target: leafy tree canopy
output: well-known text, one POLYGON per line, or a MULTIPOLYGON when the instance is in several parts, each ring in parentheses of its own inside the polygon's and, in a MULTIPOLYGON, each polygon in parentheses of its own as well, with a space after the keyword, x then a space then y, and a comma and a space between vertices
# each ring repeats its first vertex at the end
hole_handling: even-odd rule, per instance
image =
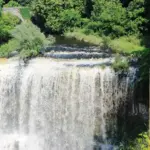
POLYGON ((100 35, 104 34, 105 35, 111 35, 117 37, 124 35, 131 34, 140 33, 141 30, 143 30, 143 25, 146 21, 146 20, 143 16, 145 10, 144 5, 144 0, 136 0, 128 1, 128 6, 124 7, 120 0, 93 0, 95 1, 89 0, 64 0, 66 1, 58 0, 38 0, 33 3, 32 8, 33 11, 35 16, 36 21, 38 22, 38 18, 41 25, 42 24, 43 24, 45 28, 52 32, 62 33, 63 32, 68 29, 76 27, 85 28, 88 30, 93 30, 91 31, 96 32, 100 35), (88 22, 85 23, 85 19, 88 19, 88 22), (43 23, 40 22, 42 21, 43 23))
POLYGON ((6 41, 8 41, 8 40, 11 36, 10 37, 10 32, 16 25, 20 23, 20 19, 19 21, 18 17, 12 15, 8 13, 9 14, 2 14, 0 18, 0 43, 2 43, 6 41))

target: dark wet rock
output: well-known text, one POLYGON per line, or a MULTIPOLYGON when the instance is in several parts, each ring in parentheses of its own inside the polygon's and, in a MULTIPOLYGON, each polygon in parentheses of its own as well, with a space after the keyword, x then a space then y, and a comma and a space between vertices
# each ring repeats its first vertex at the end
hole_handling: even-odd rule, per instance
POLYGON ((46 54, 46 52, 42 55, 45 57, 57 58, 68 59, 83 59, 98 58, 107 58, 111 57, 111 55, 107 53, 90 52, 84 52, 77 51, 73 52, 47 52, 46 54))
POLYGON ((53 45, 55 46, 51 46, 41 50, 43 52, 44 51, 45 52, 58 51, 56 52, 63 51, 72 52, 76 51, 85 52, 102 52, 111 53, 111 50, 108 49, 104 50, 99 47, 95 46, 87 46, 83 47, 79 46, 72 46, 58 45, 53 45))
POLYGON ((18 55, 19 54, 18 51, 14 51, 10 53, 8 57, 13 57, 18 55))

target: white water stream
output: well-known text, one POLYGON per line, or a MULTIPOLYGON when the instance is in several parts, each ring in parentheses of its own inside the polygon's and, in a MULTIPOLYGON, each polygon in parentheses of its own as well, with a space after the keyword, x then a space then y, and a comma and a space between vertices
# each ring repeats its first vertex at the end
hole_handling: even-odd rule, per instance
POLYGON ((118 76, 108 67, 104 69, 98 66, 92 67, 78 67, 79 65, 94 64, 98 64, 99 62, 91 60, 87 62, 83 61, 58 61, 51 59, 38 58, 30 61, 26 66, 18 61, 11 61, 5 64, 0 64, 0 150, 93 150, 95 144, 94 139, 94 135, 98 135, 101 136, 104 145, 108 137, 106 128, 107 124, 106 117, 107 113, 111 113, 116 114, 120 105, 128 99, 128 90, 130 78, 126 77, 120 80, 118 76))

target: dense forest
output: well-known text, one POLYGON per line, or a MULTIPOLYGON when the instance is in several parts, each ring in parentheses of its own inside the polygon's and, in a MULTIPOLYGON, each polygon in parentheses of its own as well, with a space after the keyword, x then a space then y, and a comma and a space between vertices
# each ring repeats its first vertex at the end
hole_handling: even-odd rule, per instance
POLYGON ((22 6, 26 5, 30 7, 32 11, 32 16, 35 23, 38 24, 41 29, 46 33, 54 33, 60 34, 78 29, 82 29, 85 34, 95 34, 99 36, 109 36, 113 38, 124 36, 134 35, 138 36, 142 34, 146 34, 148 30, 149 26, 149 19, 150 15, 149 10, 149 4, 148 0, 147 1, 141 0, 129 0, 131 1, 125 0, 94 0, 96 1, 88 0, 77 0, 79 1, 71 0, 67 0, 65 1, 59 0, 53 1, 55 0, 39 0, 35 1, 33 0, 29 0, 23 1, 20 0, 16 1, 5 1, 0 3, 5 7, 7 2, 11 6, 22 6))
MULTIPOLYGON (((0 0, 0 57, 11 57, 13 53, 17 53, 21 59, 27 59, 41 55, 41 50, 52 45, 55 41, 52 35, 62 35, 68 38, 72 38, 89 43, 93 45, 101 47, 104 50, 109 49, 116 54, 116 59, 112 67, 117 70, 121 69, 123 70, 128 68, 130 64, 130 59, 136 58, 138 59, 137 63, 140 71, 139 78, 137 82, 145 85, 148 92, 148 82, 150 63, 150 0, 0 0), (19 10, 22 17, 23 21, 15 15, 11 13, 6 13, 3 9, 13 8, 19 10), (119 55, 125 55, 127 58, 126 62, 122 62, 119 55)), ((138 137, 131 145, 130 149, 132 150, 136 142, 140 143, 143 150, 146 149, 143 145, 142 140, 138 137)), ((146 133, 144 133, 144 138, 149 141, 146 133)))
POLYGON ((146 23, 146 19, 144 16, 144 2, 143 0, 139 1, 132 1, 124 6, 122 4, 119 0, 114 0, 116 1, 111 0, 109 1, 103 0, 87 1, 83 0, 77 1, 59 1, 59 0, 55 2, 51 1, 43 1, 39 0, 34 3, 33 7, 33 11, 36 17, 39 18, 40 16, 40 22, 41 24, 41 19, 43 20, 42 24, 44 24, 44 27, 49 29, 50 31, 55 32, 61 33, 67 30, 77 27, 82 28, 88 33, 96 33, 101 36, 104 35, 108 35, 116 37, 127 35, 137 34, 141 31, 144 31, 144 23, 146 23))

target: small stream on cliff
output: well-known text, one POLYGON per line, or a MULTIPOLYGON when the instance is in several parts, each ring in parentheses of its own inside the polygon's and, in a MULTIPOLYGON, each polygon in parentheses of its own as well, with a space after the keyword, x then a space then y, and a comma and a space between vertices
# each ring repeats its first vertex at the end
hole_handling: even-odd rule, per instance
POLYGON ((126 73, 117 73, 110 67, 114 57, 108 50, 104 51, 94 46, 78 44, 77 43, 68 45, 58 42, 58 44, 47 49, 43 53, 44 57, 35 58, 30 60, 26 63, 16 58, 7 59, 5 63, 0 63, 0 150, 118 150, 118 141, 124 138, 126 131, 130 132, 126 124, 131 123, 132 117, 137 115, 137 113, 145 113, 146 109, 144 105, 139 103, 137 104, 134 99, 135 95, 134 84, 136 80, 137 68, 132 66, 126 73))

